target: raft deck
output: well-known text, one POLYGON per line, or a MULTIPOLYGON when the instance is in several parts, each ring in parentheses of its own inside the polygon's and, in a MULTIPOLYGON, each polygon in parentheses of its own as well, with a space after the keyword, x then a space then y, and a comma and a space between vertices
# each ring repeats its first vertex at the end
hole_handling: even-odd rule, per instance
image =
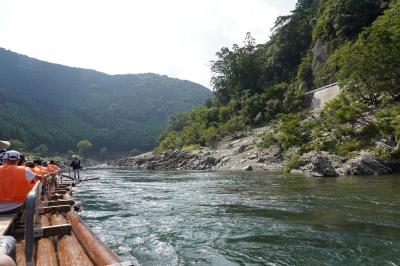
POLYGON ((0 243, 2 238, 11 243, 5 250, 7 254, 13 258, 18 265, 25 266, 35 265, 40 266, 100 265, 102 266, 111 265, 115 266, 120 265, 138 265, 137 262, 124 261, 99 239, 80 218, 75 209, 75 203, 72 197, 72 190, 75 182, 61 182, 57 179, 53 191, 44 193, 41 192, 41 183, 37 182, 35 186, 29 194, 26 203, 26 207, 24 212, 8 215, 0 215, 0 243), (12 243, 16 243, 14 247, 12 243))

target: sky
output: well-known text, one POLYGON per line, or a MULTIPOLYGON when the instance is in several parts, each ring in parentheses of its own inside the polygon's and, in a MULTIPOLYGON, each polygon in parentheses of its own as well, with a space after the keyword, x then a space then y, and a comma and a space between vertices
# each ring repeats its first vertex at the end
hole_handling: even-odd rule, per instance
POLYGON ((265 43, 270 37, 270 30, 278 16, 289 14, 295 7, 296 0, 112 0, 0 0, 0 47, 46 61, 71 66, 93 69, 110 74, 145 73, 152 72, 176 78, 190 80, 211 88, 210 82, 211 76, 210 61, 217 59, 214 54, 223 47, 230 47, 234 44, 242 45, 247 32, 251 33, 258 43, 265 43))

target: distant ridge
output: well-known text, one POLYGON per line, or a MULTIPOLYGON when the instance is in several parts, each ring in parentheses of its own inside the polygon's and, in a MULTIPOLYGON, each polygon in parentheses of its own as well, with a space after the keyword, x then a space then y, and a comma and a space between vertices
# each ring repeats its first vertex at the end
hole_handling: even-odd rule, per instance
POLYGON ((60 65, 43 61, 19 54, 0 48, 0 120, 2 125, 0 131, 0 139, 19 139, 31 149, 41 144, 46 144, 50 151, 64 153, 70 150, 74 150, 77 142, 82 139, 88 139, 94 144, 92 152, 95 156, 102 149, 106 148, 108 155, 126 153, 134 149, 144 151, 152 149, 155 145, 155 140, 166 124, 168 117, 178 112, 182 112, 202 103, 211 96, 211 91, 205 87, 195 83, 152 73, 140 74, 109 75, 98 71, 60 65))

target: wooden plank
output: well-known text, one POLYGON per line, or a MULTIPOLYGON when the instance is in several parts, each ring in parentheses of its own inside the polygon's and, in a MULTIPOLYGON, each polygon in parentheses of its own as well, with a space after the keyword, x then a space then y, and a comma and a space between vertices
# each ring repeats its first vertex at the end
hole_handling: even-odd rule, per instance
MULTIPOLYGON (((52 265, 56 266, 58 265, 57 256, 53 240, 49 238, 42 238, 37 241, 36 250, 36 266, 52 266, 52 265)), ((41 227, 45 227, 50 225, 48 217, 46 215, 42 215, 41 218, 41 227)))
POLYGON ((26 266, 25 254, 24 253, 25 249, 25 245, 24 240, 20 240, 22 241, 17 241, 16 248, 16 255, 17 265, 20 266, 26 266))
POLYGON ((11 214, 9 215, 0 215, 0 235, 4 235, 10 227, 14 221, 17 214, 11 214))
POLYGON ((70 211, 71 207, 71 205, 61 205, 57 206, 52 206, 39 208, 39 214, 46 214, 50 213, 53 214, 62 212, 66 212, 70 211))
POLYGON ((48 196, 48 199, 51 200, 55 200, 62 199, 64 195, 58 195, 60 194, 56 195, 52 195, 48 196))
POLYGON ((44 204, 43 204, 45 207, 52 206, 69 205, 72 206, 75 204, 74 200, 55 200, 57 201, 52 201, 44 202, 44 204))
MULTIPOLYGON (((40 227, 36 227, 34 230, 34 237, 38 239, 40 238, 47 237, 57 236, 68 235, 71 233, 72 228, 70 224, 59 224, 61 225, 44 226, 40 227)), ((22 239, 24 238, 24 234, 25 232, 23 228, 21 229, 15 230, 10 233, 11 237, 12 236, 16 239, 22 239)))
POLYGON ((64 189, 56 189, 54 192, 58 194, 66 194, 68 191, 64 189))
MULTIPOLYGON (((83 248, 78 241, 73 232, 71 235, 67 235, 57 238, 57 250, 59 261, 59 265, 62 266, 79 265, 92 266, 93 264, 83 248)), ((65 224, 66 222, 65 218, 61 215, 52 215, 50 220, 52 225, 65 224)))

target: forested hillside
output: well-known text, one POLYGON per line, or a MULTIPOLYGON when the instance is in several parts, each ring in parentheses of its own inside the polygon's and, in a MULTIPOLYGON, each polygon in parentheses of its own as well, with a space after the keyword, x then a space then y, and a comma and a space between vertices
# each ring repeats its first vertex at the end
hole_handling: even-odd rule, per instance
POLYGON ((14 53, 4 49, 0 49, 0 133, 1 139, 12 139, 17 148, 42 152, 59 153, 64 154, 70 150, 76 151, 77 142, 84 139, 89 140, 93 145, 90 152, 95 155, 104 154, 126 154, 133 150, 145 151, 154 148, 156 138, 165 127, 169 116, 204 103, 211 93, 207 88, 192 82, 175 79, 155 74, 119 75, 109 75, 91 70, 67 67, 38 60, 14 53))
POLYGON ((271 39, 265 44, 256 44, 249 33, 242 45, 235 45, 231 48, 223 47, 216 55, 216 60, 212 63, 214 98, 205 105, 189 112, 181 113, 170 119, 169 129, 160 136, 158 150, 179 149, 188 149, 201 146, 213 146, 220 138, 233 132, 266 125, 274 125, 274 130, 265 133, 261 146, 265 148, 273 144, 278 144, 286 154, 294 160, 303 153, 313 150, 326 151, 342 156, 349 156, 357 151, 368 150, 384 157, 398 152, 400 133, 400 0, 299 0, 291 14, 277 18, 271 39), (305 92, 337 81, 344 90, 339 97, 326 106, 319 117, 310 117, 304 96, 305 92), (386 149, 376 146, 378 140, 384 143, 386 149))

